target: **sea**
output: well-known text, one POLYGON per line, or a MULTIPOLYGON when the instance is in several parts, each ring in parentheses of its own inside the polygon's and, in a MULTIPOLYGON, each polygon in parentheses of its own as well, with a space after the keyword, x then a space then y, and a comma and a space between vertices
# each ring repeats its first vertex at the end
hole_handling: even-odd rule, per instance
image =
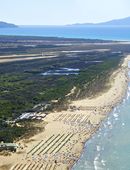
POLYGON ((111 26, 99 26, 95 27, 87 26, 89 27, 81 26, 20 26, 17 28, 1 28, 0 31, 0 35, 11 35, 30 36, 39 36, 52 37, 56 37, 73 38, 77 38, 94 39, 113 40, 119 40, 126 41, 130 40, 130 27, 122 26, 123 27, 111 26))
MULTIPOLYGON (((111 113, 109 113, 107 118, 102 122, 101 126, 97 132, 91 139, 87 141, 85 145, 82 153, 80 158, 77 162, 73 167, 72 170, 130 170, 130 83, 128 83, 128 89, 126 94, 122 101, 119 105, 115 107, 111 113)), ((130 77, 130 72, 128 74, 130 77)), ((129 65, 130 67, 130 62, 129 65)))
MULTIPOLYGON (((111 113, 109 113, 107 118, 102 122, 101 126, 97 132, 93 136, 90 140, 86 141, 83 151, 79 159, 72 168, 72 170, 130 170, 130 83, 128 83, 128 89, 122 101, 119 105, 115 107, 111 113)), ((4 35, 37 36, 54 37, 75 38, 96 39, 111 40, 115 40, 130 41, 130 27, 74 27, 76 26, 61 27, 57 26, 53 27, 46 26, 46 27, 39 26, 35 27, 27 27, 23 26, 25 27, 2 29, 0 29, 0 35, 4 35)), ((130 72, 128 74, 130 77, 130 72)), ((129 67, 130 69, 130 62, 129 67)))

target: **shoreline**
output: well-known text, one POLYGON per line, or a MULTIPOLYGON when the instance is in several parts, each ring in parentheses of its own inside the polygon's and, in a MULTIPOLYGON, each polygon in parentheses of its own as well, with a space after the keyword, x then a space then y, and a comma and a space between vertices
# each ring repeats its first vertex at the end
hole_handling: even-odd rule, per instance
MULTIPOLYGON (((123 93, 122 97, 117 101, 115 102, 114 106, 112 106, 108 112, 104 112, 105 115, 106 113, 106 115, 103 120, 102 119, 99 125, 95 131, 90 138, 85 141, 84 140, 83 146, 79 159, 70 166, 70 170, 72 169, 74 165, 76 165, 80 158, 85 148, 85 142, 86 144, 88 140, 91 140, 92 136, 98 131, 101 126, 101 123, 107 118, 114 108, 122 102, 126 94, 128 86, 128 80, 127 78, 127 83, 123 86, 126 86, 123 93)), ((126 73, 124 74, 127 74, 128 70, 127 65, 129 64, 127 64, 130 59, 130 55, 127 55, 124 59, 123 63, 121 67, 126 67, 125 70, 126 73)), ((112 74, 119 70, 120 68, 119 69, 113 72, 112 74)), ((125 75, 127 77, 128 79, 128 75, 125 75)), ((109 88, 108 92, 110 90, 109 88)))
POLYGON ((19 152, 6 157, 0 156, 2 161, 0 164, 0 170, 7 170, 9 169, 14 170, 14 166, 18 166, 22 163, 25 170, 28 165, 33 163, 38 164, 36 167, 41 168, 43 163, 47 168, 53 170, 55 167, 55 170, 64 170, 71 169, 78 160, 81 155, 84 148, 84 144, 92 137, 99 128, 102 122, 116 105, 121 102, 126 92, 127 87, 128 83, 128 78, 127 74, 128 68, 127 64, 130 59, 130 54, 124 60, 123 64, 117 70, 113 72, 109 79, 109 82, 111 86, 110 89, 91 99, 85 99, 74 101, 70 104, 70 108, 66 111, 57 112, 51 113, 45 118, 45 122, 47 122, 44 132, 38 134, 31 138, 29 144, 22 140, 18 142, 23 146, 23 150, 20 150, 19 152), (43 144, 38 146, 37 149, 36 145, 43 140, 43 144), (44 145, 45 145, 43 153, 40 147, 44 145), (33 148, 36 153, 30 152, 33 148), (50 141, 47 145, 44 142, 45 141, 50 141), (111 95, 111 101, 109 99, 111 95), (42 155, 38 154, 42 152, 42 155))

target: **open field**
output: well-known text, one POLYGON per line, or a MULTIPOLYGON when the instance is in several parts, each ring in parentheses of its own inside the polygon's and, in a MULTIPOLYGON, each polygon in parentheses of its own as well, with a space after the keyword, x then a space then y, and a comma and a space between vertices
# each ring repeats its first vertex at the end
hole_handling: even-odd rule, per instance
POLYGON ((1 51, 0 62, 0 132, 0 141, 9 142, 15 142, 22 146, 16 153, 12 153, 8 156, 1 155, 0 170, 8 169, 12 170, 25 169, 33 169, 38 170, 42 169, 49 170, 64 170, 70 167, 79 157, 85 141, 89 139, 92 135, 99 127, 101 122, 109 111, 121 100, 125 92, 127 81, 126 68, 127 70, 127 61, 123 66, 122 64, 124 57, 130 52, 129 43, 114 42, 108 41, 67 39, 27 37, 0 37, 0 47, 1 51))

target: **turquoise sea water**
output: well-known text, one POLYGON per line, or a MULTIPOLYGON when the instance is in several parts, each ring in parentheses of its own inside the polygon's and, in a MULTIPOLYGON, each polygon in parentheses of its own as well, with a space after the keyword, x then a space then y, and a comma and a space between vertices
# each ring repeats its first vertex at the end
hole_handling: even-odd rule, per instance
POLYGON ((86 141, 85 147, 81 156, 78 162, 73 166, 72 170, 130 170, 130 82, 128 85, 128 90, 126 95, 121 104, 120 104, 113 110, 102 124, 98 132, 87 142, 86 141))
POLYGON ((0 29, 0 35, 17 35, 36 36, 43 36, 56 37, 75 38, 81 38, 92 39, 117 40, 130 40, 130 27, 91 27, 85 27, 77 26, 79 27, 73 26, 52 26, 47 26, 31 27, 31 26, 29 27, 10 28, 8 28, 0 29))

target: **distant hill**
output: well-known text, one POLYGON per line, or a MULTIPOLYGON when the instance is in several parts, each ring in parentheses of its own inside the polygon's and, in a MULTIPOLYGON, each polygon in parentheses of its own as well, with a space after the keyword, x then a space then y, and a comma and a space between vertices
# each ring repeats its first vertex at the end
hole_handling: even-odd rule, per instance
POLYGON ((0 28, 11 28, 18 27, 14 24, 8 23, 0 21, 0 28))
POLYGON ((126 18, 113 20, 105 22, 99 23, 82 23, 80 24, 81 23, 75 24, 72 25, 79 26, 130 26, 130 17, 128 17, 126 18))

